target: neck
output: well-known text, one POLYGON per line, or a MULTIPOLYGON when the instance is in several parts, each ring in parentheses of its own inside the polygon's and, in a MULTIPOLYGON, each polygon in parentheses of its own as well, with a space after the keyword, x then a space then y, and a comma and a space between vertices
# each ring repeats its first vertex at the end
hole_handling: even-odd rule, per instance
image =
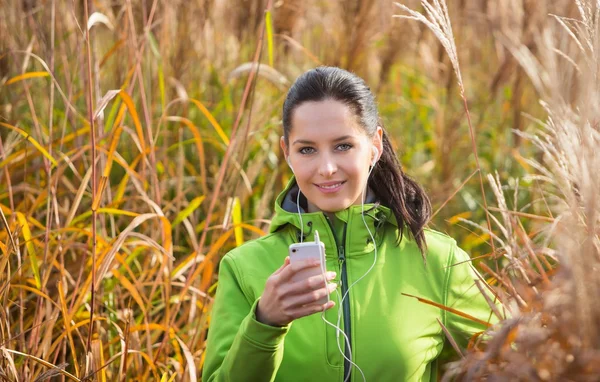
MULTIPOLYGON (((325 211, 323 211, 320 209, 314 204, 309 200, 307 198, 307 212, 323 212, 333 223, 335 220, 335 212, 325 211)), ((362 202, 364 197, 362 193, 358 199, 357 199, 353 205, 360 205, 362 202)), ((367 194, 367 195, 372 194, 372 191, 370 187, 369 188, 367 194)))
POLYGON ((318 207, 311 202, 307 200, 308 208, 307 207, 307 212, 311 213, 314 212, 323 212, 331 221, 335 221, 335 212, 329 212, 320 210, 318 207))

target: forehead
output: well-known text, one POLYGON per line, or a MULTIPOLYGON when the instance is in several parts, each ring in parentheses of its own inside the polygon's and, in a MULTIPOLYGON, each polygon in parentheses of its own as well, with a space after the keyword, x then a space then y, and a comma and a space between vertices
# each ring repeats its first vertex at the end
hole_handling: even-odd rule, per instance
POLYGON ((320 101, 311 101, 305 102, 296 107, 292 115, 291 122, 292 126, 290 134, 294 136, 315 135, 319 137, 326 138, 330 136, 347 135, 366 135, 358 122, 358 118, 351 108, 339 101, 328 99, 320 101))

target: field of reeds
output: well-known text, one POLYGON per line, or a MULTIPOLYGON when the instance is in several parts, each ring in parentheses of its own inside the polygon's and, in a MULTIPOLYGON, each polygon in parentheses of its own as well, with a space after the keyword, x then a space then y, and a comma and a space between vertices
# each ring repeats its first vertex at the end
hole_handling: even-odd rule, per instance
POLYGON ((424 185, 436 210, 430 226, 454 236, 510 313, 495 312, 506 320, 483 342, 474 337, 471 348, 446 367, 446 379, 493 380, 596 381, 600 378, 600 176, 600 4, 595 0, 458 0, 402 1, 360 0, 314 1, 267 0, 111 1, 2 0, 0 7, 0 381, 121 381, 126 380, 195 381, 200 377, 219 260, 230 249, 267 231, 275 197, 290 176, 279 148, 282 103, 288 86, 304 70, 319 65, 338 65, 364 76, 377 96, 382 117, 406 171, 424 185))

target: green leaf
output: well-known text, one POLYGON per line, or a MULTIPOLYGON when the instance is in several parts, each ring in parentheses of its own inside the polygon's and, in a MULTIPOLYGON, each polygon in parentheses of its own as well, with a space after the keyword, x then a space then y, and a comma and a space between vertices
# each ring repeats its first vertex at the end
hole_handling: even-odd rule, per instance
POLYGON ((201 204, 205 198, 205 196, 200 196, 193 199, 186 208, 181 211, 176 217, 172 224, 173 228, 174 227, 179 224, 198 208, 201 204))
POLYGON ((268 52, 269 64, 272 68, 273 66, 273 33, 272 18, 271 11, 267 9, 266 14, 266 18, 265 20, 267 36, 268 52))

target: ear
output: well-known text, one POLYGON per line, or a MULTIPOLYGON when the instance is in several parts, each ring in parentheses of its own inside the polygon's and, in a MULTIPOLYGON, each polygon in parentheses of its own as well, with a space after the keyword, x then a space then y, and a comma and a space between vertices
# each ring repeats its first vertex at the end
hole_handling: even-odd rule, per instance
POLYGON ((284 156, 286 160, 287 161, 289 157, 289 150, 285 142, 285 140, 283 136, 281 136, 280 141, 280 146, 284 154, 284 156))
POLYGON ((372 143, 375 148, 377 149, 378 153, 377 160, 380 158, 383 153, 383 130, 381 126, 377 126, 377 129, 375 134, 374 134, 372 143))

